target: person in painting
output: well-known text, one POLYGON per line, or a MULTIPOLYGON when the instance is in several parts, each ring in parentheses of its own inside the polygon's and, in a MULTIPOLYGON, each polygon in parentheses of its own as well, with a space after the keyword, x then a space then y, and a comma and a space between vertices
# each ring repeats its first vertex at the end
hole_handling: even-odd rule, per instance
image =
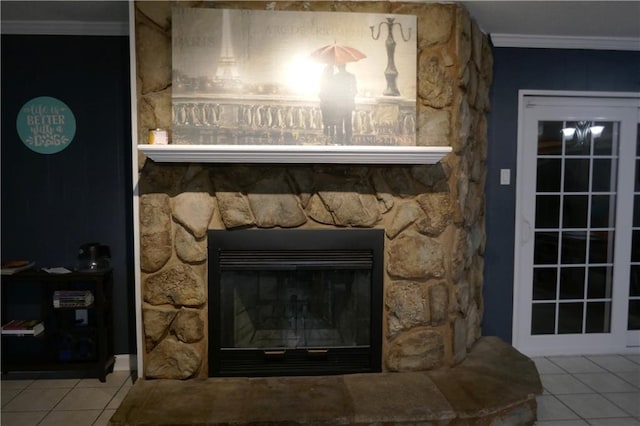
POLYGON ((346 145, 351 143, 352 135, 352 116, 355 109, 355 96, 357 92, 357 85, 355 75, 347 71, 345 63, 336 64, 337 72, 331 79, 331 85, 334 96, 336 120, 336 143, 346 145))
POLYGON ((324 69, 321 77, 319 94, 324 136, 326 141, 332 141, 335 135, 336 127, 336 119, 334 95, 332 89, 332 79, 334 75, 334 67, 332 64, 328 64, 324 69))

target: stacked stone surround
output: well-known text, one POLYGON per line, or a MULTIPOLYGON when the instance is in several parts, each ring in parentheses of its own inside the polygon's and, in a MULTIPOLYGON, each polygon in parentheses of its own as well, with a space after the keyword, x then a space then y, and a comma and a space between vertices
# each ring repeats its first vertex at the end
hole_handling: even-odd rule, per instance
POLYGON ((418 64, 417 145, 424 146, 451 146, 454 150, 437 165, 394 166, 296 165, 235 165, 155 163, 139 153, 140 261, 144 350, 143 357, 143 377, 181 379, 208 377, 207 352, 207 230, 212 229, 263 228, 380 228, 385 230, 385 263, 383 329, 383 371, 417 371, 441 369, 460 363, 480 335, 482 312, 483 253, 485 244, 484 209, 484 190, 487 137, 486 124, 493 67, 489 41, 462 7, 455 4, 380 2, 135 2, 138 132, 140 144, 146 141, 148 128, 171 128, 171 7, 247 8, 281 10, 361 12, 410 14, 418 16, 418 64))

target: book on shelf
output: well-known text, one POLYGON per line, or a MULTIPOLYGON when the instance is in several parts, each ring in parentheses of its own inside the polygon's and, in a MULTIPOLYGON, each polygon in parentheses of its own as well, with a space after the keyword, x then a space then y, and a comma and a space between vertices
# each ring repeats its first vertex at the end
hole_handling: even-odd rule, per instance
POLYGON ((7 324, 3 324, 1 333, 4 335, 31 335, 36 336, 44 332, 44 323, 39 320, 11 320, 7 324))
POLYGON ((60 290, 58 291, 54 291, 53 298, 53 304, 54 308, 83 308, 88 307, 93 304, 94 300, 93 293, 89 290, 60 290))
POLYGON ((2 262, 0 271, 2 275, 11 275, 18 272, 29 269, 36 265, 34 261, 22 260, 14 260, 12 261, 8 261, 2 262))

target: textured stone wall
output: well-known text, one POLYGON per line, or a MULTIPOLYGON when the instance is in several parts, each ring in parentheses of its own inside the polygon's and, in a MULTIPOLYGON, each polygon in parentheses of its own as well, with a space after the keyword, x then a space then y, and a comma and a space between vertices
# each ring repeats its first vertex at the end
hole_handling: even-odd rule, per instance
POLYGON ((492 59, 488 40, 463 8, 454 4, 377 2, 136 2, 136 34, 138 129, 140 143, 146 141, 148 128, 171 128, 171 6, 336 11, 413 14, 418 16, 418 102, 417 145, 450 145, 454 150, 437 165, 397 166, 360 166, 326 165, 291 166, 175 164, 155 163, 139 154, 140 223, 142 307, 145 348, 144 377, 184 379, 207 376, 207 297, 206 230, 243 227, 280 228, 359 227, 385 229, 385 246, 383 367, 387 372, 437 369, 453 365, 465 359, 467 349, 479 338, 483 307, 482 298, 483 255, 485 242, 484 197, 488 95, 492 74, 492 59))

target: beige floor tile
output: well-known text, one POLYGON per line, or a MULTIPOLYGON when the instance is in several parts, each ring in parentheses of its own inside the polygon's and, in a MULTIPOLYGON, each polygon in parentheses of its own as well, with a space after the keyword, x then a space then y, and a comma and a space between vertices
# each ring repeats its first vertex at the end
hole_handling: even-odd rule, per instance
POLYGON ((116 410, 114 409, 105 409, 100 415, 94 423, 93 426, 108 426, 110 418, 112 417, 116 410))
POLYGON ((15 412, 9 412, 3 411, 0 414, 0 424, 3 426, 35 426, 47 415, 48 411, 15 412))
POLYGON ((122 386, 117 393, 109 403, 106 408, 109 409, 117 409, 120 405, 131 388, 130 386, 122 386))
POLYGON ((628 417, 629 414, 620 409, 620 408, 602 396, 597 394, 583 394, 579 395, 559 395, 556 397, 582 418, 587 419, 591 419, 615 417, 628 417))
POLYGON ((70 389, 62 388, 57 388, 53 389, 25 389, 10 401, 7 405, 2 408, 3 412, 6 411, 45 411, 53 409, 70 391, 70 389))
POLYGON ((542 357, 531 358, 535 364, 539 374, 561 374, 566 372, 550 361, 546 358, 542 357))
POLYGON ((132 376, 129 376, 125 381, 122 386, 122 387, 126 387, 131 388, 134 384, 134 380, 132 376))
POLYGON ((614 372, 627 372, 640 371, 640 365, 620 355, 599 355, 595 356, 588 356, 587 358, 602 367, 609 371, 614 372))
POLYGON ((101 413, 101 410, 75 410, 73 411, 51 411, 37 426, 91 426, 101 413))
POLYGON ((590 419, 589 422, 591 426, 640 426, 640 421, 631 417, 625 418, 618 418, 596 419, 590 419))
POLYGON ((583 420, 550 420, 546 421, 537 421, 534 426, 590 426, 587 422, 583 420))
POLYGON ((547 421, 556 420, 575 420, 579 419, 577 415, 566 406, 559 401, 554 395, 543 395, 537 397, 537 414, 538 420, 543 420, 547 421))
POLYGON ((2 407, 3 407, 8 404, 11 400, 23 390, 19 389, 13 389, 9 388, 9 389, 2 388, 1 391, 1 403, 2 407))
POLYGON ((583 383, 578 380, 573 376, 568 374, 542 374, 540 378, 544 388, 546 390, 551 394, 568 394, 587 393, 591 393, 594 391, 583 383))
POLYGON ((3 380, 0 382, 0 386, 4 389, 24 389, 26 388, 34 382, 34 380, 3 380))
POLYGON ((79 383, 80 379, 38 379, 28 386, 28 389, 33 389, 56 388, 66 388, 70 389, 74 387, 79 383))
POLYGON ((623 380, 629 383, 638 388, 640 388, 640 370, 635 372, 615 373, 619 377, 623 380))
POLYGON ((589 386, 595 391, 599 393, 614 392, 631 392, 639 390, 636 387, 618 377, 612 373, 586 373, 582 374, 576 374, 575 378, 589 386))
POLYGON ((607 393, 603 395, 606 398, 611 401, 630 415, 636 417, 640 417, 640 392, 634 392, 632 393, 607 393))
POLYGON ((75 388, 68 393, 65 397, 54 409, 56 411, 83 410, 101 410, 105 408, 118 391, 118 387, 104 387, 102 388, 75 388))
POLYGON ((623 355, 625 358, 630 360, 640 365, 640 354, 627 354, 623 355))
POLYGON ((87 378, 80 380, 77 386, 80 387, 121 387, 130 375, 130 372, 126 371, 116 371, 107 375, 105 383, 101 382, 98 378, 87 378))
POLYGON ((558 356, 556 357, 548 357, 549 360, 560 367, 567 372, 572 374, 581 373, 601 373, 607 371, 585 357, 579 356, 558 356))

